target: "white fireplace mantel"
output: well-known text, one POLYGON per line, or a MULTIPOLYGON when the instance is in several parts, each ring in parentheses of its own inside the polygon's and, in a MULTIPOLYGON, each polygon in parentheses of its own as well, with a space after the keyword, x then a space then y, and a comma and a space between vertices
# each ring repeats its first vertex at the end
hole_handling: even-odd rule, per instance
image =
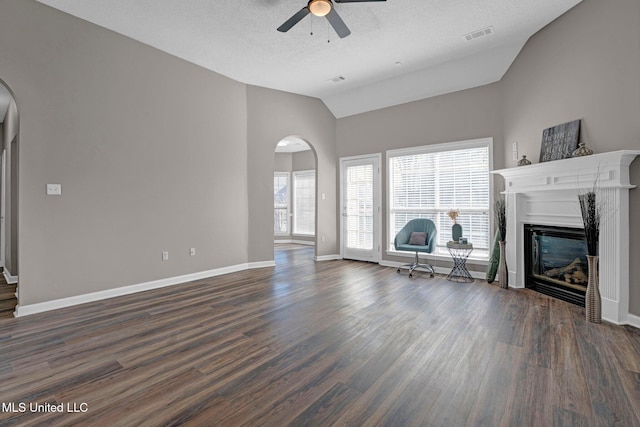
POLYGON ((565 159, 494 171, 491 173, 503 176, 505 181, 505 199, 507 207, 507 260, 510 287, 523 288, 525 283, 524 260, 524 224, 548 225, 583 228, 577 195, 595 189, 597 199, 602 207, 602 216, 599 251, 599 276, 603 319, 616 324, 632 324, 640 328, 638 317, 629 315, 629 189, 636 187, 629 182, 629 167, 640 151, 632 150, 624 150, 581 157, 565 159))

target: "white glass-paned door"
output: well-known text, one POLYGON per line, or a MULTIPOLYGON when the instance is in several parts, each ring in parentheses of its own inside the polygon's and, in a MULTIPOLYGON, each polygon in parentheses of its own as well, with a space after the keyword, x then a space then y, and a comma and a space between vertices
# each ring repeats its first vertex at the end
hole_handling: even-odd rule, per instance
POLYGON ((379 239, 378 234, 380 229, 378 225, 380 212, 379 199, 379 182, 380 178, 379 165, 379 160, 377 156, 355 159, 342 159, 342 238, 343 246, 342 250, 344 258, 376 262, 379 262, 379 239))

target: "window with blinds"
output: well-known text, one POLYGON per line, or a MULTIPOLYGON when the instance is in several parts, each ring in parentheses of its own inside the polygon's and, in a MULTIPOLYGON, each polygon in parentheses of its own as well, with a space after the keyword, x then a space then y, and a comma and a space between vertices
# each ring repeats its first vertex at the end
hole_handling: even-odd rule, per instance
POLYGON ((309 171, 297 171, 293 172, 293 233, 304 235, 315 235, 315 170, 309 171))
POLYGON ((389 187, 388 208, 390 249, 393 249, 393 240, 398 231, 410 220, 416 218, 429 218, 434 222, 438 230, 437 246, 444 248, 451 237, 451 228, 453 222, 448 215, 449 210, 457 209, 460 213, 456 221, 463 227, 463 236, 468 238, 475 248, 488 250, 490 239, 490 162, 491 138, 447 144, 440 144, 412 149, 394 150, 387 153, 389 165, 388 169, 389 187))
POLYGON ((289 178, 289 173, 285 172, 274 172, 274 235, 289 235, 289 188, 288 184, 289 178))

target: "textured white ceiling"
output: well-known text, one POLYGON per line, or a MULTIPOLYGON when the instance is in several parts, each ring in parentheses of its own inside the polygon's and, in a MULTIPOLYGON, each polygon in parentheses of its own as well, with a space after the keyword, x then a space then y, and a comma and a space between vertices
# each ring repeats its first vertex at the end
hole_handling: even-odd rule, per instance
POLYGON ((307 4, 306 0, 37 0, 244 83, 321 98, 337 118, 498 81, 530 36, 582 0, 390 0, 382 2, 342 3, 333 6, 353 33, 344 39, 338 38, 325 19, 309 15, 287 33, 279 33, 276 28, 307 4), (494 34, 467 42, 463 35, 492 25, 494 34), (341 75, 346 79, 334 84, 330 79, 341 75))

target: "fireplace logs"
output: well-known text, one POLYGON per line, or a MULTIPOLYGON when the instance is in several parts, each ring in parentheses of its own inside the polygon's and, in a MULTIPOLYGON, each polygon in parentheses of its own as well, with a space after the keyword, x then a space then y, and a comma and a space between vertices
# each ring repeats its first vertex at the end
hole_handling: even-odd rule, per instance
POLYGON ((544 272, 545 276, 558 280, 563 280, 568 283, 587 286, 588 276, 586 272, 586 266, 581 262, 580 258, 575 258, 575 260, 565 267, 551 269, 544 272))

